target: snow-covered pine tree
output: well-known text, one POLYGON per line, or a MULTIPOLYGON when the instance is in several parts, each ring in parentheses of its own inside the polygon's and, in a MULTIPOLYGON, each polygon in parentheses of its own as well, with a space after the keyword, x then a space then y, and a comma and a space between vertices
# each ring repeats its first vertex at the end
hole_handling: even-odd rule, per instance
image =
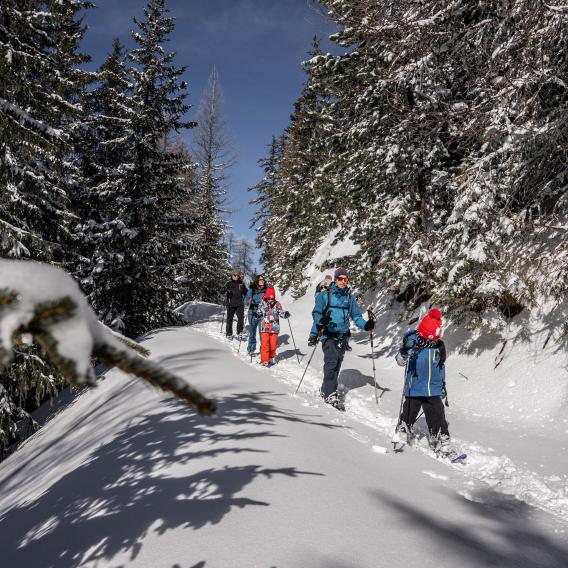
POLYGON ((3 255, 15 257, 27 257, 49 261, 62 261, 67 255, 65 249, 70 237, 70 224, 73 216, 69 210, 69 186, 73 183, 71 162, 65 158, 73 151, 72 138, 80 108, 78 100, 82 86, 82 74, 75 66, 85 60, 83 56, 77 53, 78 44, 84 32, 77 14, 88 4, 78 0, 48 3, 37 1, 8 0, 0 5, 0 75, 3 79, 0 100, 0 221, 1 228, 0 249, 3 255))
POLYGON ((302 147, 300 159, 294 159, 296 114, 285 132, 282 156, 278 161, 280 179, 269 192, 262 181, 257 205, 264 250, 272 246, 270 228, 276 226, 291 234, 285 254, 272 253, 264 262, 279 279, 301 293, 301 273, 308 258, 305 241, 317 246, 326 230, 302 216, 307 209, 313 215, 313 202, 329 215, 326 227, 338 226, 340 237, 350 232, 361 252, 345 261, 361 276, 360 285, 389 287, 400 300, 416 304, 428 298, 480 323, 482 311, 495 306, 507 319, 542 295, 565 298, 568 270, 566 164, 566 46, 567 14, 560 0, 548 3, 443 1, 321 0, 339 31, 330 38, 343 49, 342 55, 317 54, 309 61, 310 88, 319 95, 319 121, 325 133, 323 149, 307 144, 302 147), (326 178, 328 191, 323 191, 314 178, 326 178), (322 199, 339 200, 328 207, 321 207, 322 199), (316 173, 301 166, 314 160, 316 173), (310 188, 301 194, 294 187, 310 188))
MULTIPOLYGON (((8 0, 0 4, 0 75, 2 79, 0 98, 0 255, 54 262, 73 262, 76 258, 72 227, 74 216, 70 208, 69 195, 78 182, 74 153, 77 129, 82 113, 80 97, 90 76, 77 68, 88 58, 77 51, 85 29, 81 23, 81 12, 91 4, 77 0, 62 0, 58 2, 8 0)), ((15 352, 14 362, 1 373, 0 453, 17 438, 17 422, 30 423, 29 412, 64 385, 63 377, 54 368, 40 359, 36 348, 22 345, 15 352)))
POLYGON ((256 246, 260 251, 260 262, 268 272, 276 264, 277 243, 271 236, 276 227, 278 220, 272 207, 273 200, 277 200, 278 182, 278 175, 281 152, 281 141, 273 135, 268 156, 259 160, 259 165, 264 171, 264 176, 261 181, 248 190, 253 191, 258 195, 249 202, 258 208, 251 222, 250 228, 255 228, 257 235, 255 241, 256 246), (276 250, 272 250, 274 245, 276 250))
POLYGON ((200 273, 203 244, 201 240, 203 222, 196 209, 199 202, 199 190, 197 170, 197 165, 191 155, 189 147, 184 140, 178 136, 171 139, 167 138, 163 140, 165 147, 178 154, 185 164, 184 168, 180 170, 179 180, 183 190, 181 201, 177 209, 177 213, 183 222, 172 235, 180 247, 180 255, 175 267, 176 281, 181 291, 183 300, 194 299, 201 299, 201 288, 194 276, 200 273))
POLYGON ((87 111, 80 153, 83 177, 87 183, 75 194, 74 206, 81 219, 77 227, 78 236, 82 244, 83 261, 79 275, 81 284, 87 295, 92 306, 104 322, 122 332, 125 305, 129 290, 124 284, 128 267, 123 262, 131 243, 132 232, 129 226, 130 216, 130 200, 125 191, 129 184, 134 166, 134 140, 132 122, 135 112, 132 96, 133 89, 125 59, 125 50, 119 40, 115 38, 110 54, 97 72, 97 85, 85 95, 85 106, 87 111))
POLYGON ((178 264, 183 255, 182 246, 176 237, 186 222, 177 209, 186 197, 182 176, 188 163, 181 153, 171 149, 162 143, 168 134, 192 127, 193 123, 183 120, 190 107, 186 102, 186 84, 181 78, 185 69, 174 66, 175 53, 166 51, 164 46, 174 28, 174 18, 169 16, 164 0, 150 0, 144 11, 145 19, 134 21, 138 29, 131 34, 137 46, 128 53, 128 60, 133 64, 130 70, 132 85, 132 114, 126 132, 132 143, 132 163, 128 158, 121 197, 121 206, 125 209, 119 220, 125 225, 120 229, 125 245, 120 259, 123 293, 120 304, 124 332, 131 337, 172 321, 172 310, 183 297, 183 289, 179 279, 178 264))
POLYGON ((200 245, 198 270, 192 276, 200 292, 198 297, 204 300, 213 301, 219 300, 223 283, 230 269, 228 252, 224 242, 227 226, 222 216, 224 212, 223 206, 226 194, 227 170, 235 161, 226 130, 223 108, 223 99, 218 71, 214 68, 211 73, 197 112, 196 120, 197 125, 193 132, 193 154, 197 162, 197 209, 200 222, 200 245))
POLYGON ((264 250, 265 268, 283 291, 293 289, 296 294, 301 294, 304 289, 302 271, 319 244, 318 240, 313 238, 313 234, 325 234, 335 227, 335 220, 341 217, 343 196, 340 190, 336 190, 325 171, 328 163, 327 157, 326 138, 329 132, 325 110, 328 103, 313 82, 313 63, 321 53, 318 39, 314 38, 311 53, 312 58, 303 65, 307 78, 301 94, 294 105, 294 111, 279 144, 277 177, 272 176, 273 166, 276 156, 276 147, 274 141, 264 169, 269 177, 253 188, 261 195, 254 201, 266 209, 260 211, 260 216, 264 216, 267 207, 270 211, 270 218, 263 221, 259 228, 259 241, 264 250))
POLYGON ((566 241, 568 205, 566 160, 567 154, 566 106, 568 102, 568 91, 564 79, 568 70, 567 43, 568 14, 561 2, 537 3, 523 1, 508 5, 496 2, 464 12, 471 23, 464 40, 476 46, 475 53, 484 71, 472 86, 475 97, 473 106, 475 122, 469 117, 470 128, 478 143, 468 156, 457 186, 457 195, 444 236, 446 244, 440 287, 441 299, 452 306, 476 311, 476 322, 481 322, 484 308, 497 307, 505 317, 513 316, 541 296, 552 295, 563 301, 568 289, 568 249, 566 241))

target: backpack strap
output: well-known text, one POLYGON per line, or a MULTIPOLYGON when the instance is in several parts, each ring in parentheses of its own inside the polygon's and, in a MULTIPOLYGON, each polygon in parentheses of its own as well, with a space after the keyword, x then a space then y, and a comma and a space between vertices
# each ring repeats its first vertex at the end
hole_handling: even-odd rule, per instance
MULTIPOLYGON (((332 305, 332 293, 331 288, 328 288, 327 292, 328 300, 328 311, 330 311, 333 306, 332 305)), ((351 309, 351 304, 352 296, 351 292, 348 292, 349 300, 348 314, 348 318, 352 318, 351 309)), ((336 308, 344 309, 342 307, 336 306, 336 308)))

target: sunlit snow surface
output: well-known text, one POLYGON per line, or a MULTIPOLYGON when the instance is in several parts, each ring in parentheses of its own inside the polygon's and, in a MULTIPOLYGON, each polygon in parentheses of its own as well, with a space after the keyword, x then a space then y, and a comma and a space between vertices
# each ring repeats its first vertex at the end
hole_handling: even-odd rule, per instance
MULTIPOLYGON (((451 407, 447 411, 455 443, 469 454, 468 465, 453 465, 435 459, 426 448, 407 449, 396 455, 389 442, 400 402, 401 372, 392 359, 390 344, 404 327, 393 316, 381 319, 376 346, 380 404, 375 403, 369 345, 365 334, 355 334, 341 374, 347 409, 343 414, 323 404, 316 394, 321 380, 322 355, 319 346, 298 395, 293 394, 310 351, 306 344, 313 293, 295 302, 282 297, 303 362, 298 366, 287 322, 281 332, 278 365, 265 370, 245 355, 246 345, 226 341, 220 332, 221 310, 212 304, 189 303, 182 308, 191 325, 149 333, 144 342, 152 356, 218 401, 219 415, 206 418, 117 371, 107 372, 97 388, 84 393, 60 411, 14 455, 0 465, 0 524, 2 566, 192 568, 259 566, 337 568, 494 566, 560 568, 568 565, 568 505, 566 497, 566 435, 562 403, 545 400, 541 417, 533 413, 517 422, 502 414, 491 415, 494 407, 511 405, 535 408, 517 388, 526 389, 530 379, 526 360, 514 375, 501 369, 518 355, 514 348, 491 375, 485 376, 501 346, 461 356, 453 352, 450 333, 448 370, 451 407), (516 384, 486 393, 488 385, 505 379, 516 384)), ((552 370, 555 354, 548 353, 548 370, 552 370)))

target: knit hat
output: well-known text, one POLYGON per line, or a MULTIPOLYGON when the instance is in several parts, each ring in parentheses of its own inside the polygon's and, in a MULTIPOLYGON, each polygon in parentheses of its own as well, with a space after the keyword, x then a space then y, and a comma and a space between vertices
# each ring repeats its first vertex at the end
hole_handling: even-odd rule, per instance
POLYGON ((336 279, 341 276, 349 276, 347 269, 342 267, 339 267, 335 270, 334 277, 336 279))
POLYGON ((268 287, 264 296, 263 299, 275 299, 275 289, 272 287, 268 287))
POLYGON ((332 277, 330 275, 326 275, 324 279, 319 283, 319 287, 320 286, 324 285, 329 287, 332 281, 332 277))
POLYGON ((422 320, 418 326, 417 330, 419 335, 426 340, 436 340, 441 337, 442 325, 442 315, 439 309, 431 309, 428 313, 422 320))

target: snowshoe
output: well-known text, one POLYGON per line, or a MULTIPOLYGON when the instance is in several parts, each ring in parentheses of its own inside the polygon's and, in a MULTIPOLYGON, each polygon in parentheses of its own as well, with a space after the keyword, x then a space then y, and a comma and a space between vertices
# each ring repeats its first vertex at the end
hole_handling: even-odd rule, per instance
POLYGON ((406 445, 411 445, 414 437, 412 430, 407 424, 403 422, 399 422, 395 428, 395 432, 391 440, 392 445, 393 444, 395 452, 401 452, 406 445))
POLYGON ((335 408, 340 411, 345 411, 345 407, 344 403, 341 399, 336 392, 329 394, 329 396, 325 397, 324 398, 324 402, 335 408))
POLYGON ((449 436, 442 434, 429 438, 430 446, 438 458, 448 459, 452 463, 463 463, 467 457, 467 454, 460 453, 451 445, 449 436))
POLYGON ((235 336, 228 334, 225 335, 226 339, 230 341, 234 339, 232 338, 235 336))

